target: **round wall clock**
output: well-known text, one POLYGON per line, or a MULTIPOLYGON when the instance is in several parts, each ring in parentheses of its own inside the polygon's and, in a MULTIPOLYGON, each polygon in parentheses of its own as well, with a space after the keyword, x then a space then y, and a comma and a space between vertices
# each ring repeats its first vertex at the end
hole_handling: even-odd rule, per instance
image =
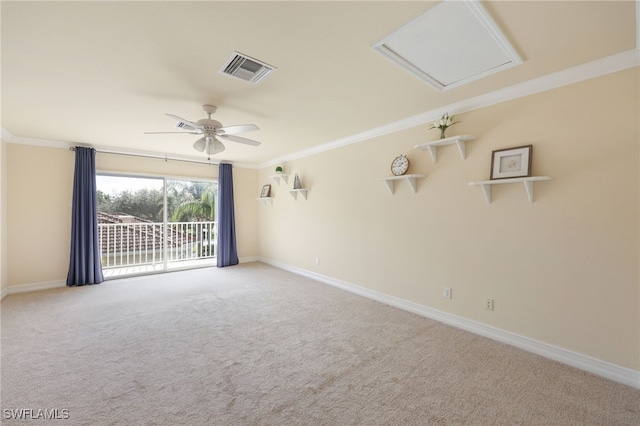
POLYGON ((391 165, 391 170, 394 176, 400 176, 406 173, 409 167, 409 161, 407 157, 402 154, 394 159, 391 165))

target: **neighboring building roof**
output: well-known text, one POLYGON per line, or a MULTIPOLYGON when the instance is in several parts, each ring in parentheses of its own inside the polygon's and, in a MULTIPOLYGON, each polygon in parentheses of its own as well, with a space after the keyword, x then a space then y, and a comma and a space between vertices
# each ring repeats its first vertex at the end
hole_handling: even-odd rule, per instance
MULTIPOLYGON (((142 250, 161 249, 163 246, 163 224, 158 222, 153 222, 130 215, 122 214, 111 214, 102 212, 98 212, 97 216, 99 225, 115 225, 113 226, 99 226, 99 239, 101 243, 101 251, 106 252, 137 251, 142 250)), ((184 244, 191 244, 201 240, 203 236, 183 231, 177 230, 173 227, 170 227, 170 233, 167 239, 167 243, 169 247, 180 247, 184 244)))

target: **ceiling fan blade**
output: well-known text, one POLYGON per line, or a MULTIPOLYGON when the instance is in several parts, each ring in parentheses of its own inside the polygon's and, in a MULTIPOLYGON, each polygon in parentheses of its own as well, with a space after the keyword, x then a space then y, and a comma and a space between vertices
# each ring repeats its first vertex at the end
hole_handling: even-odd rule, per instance
POLYGON ((257 146, 261 145, 261 142, 256 141, 249 139, 237 136, 232 135, 222 134, 223 135, 218 135, 218 137, 225 141, 231 141, 244 144, 253 146, 257 146))
POLYGON ((202 134, 202 132, 144 132, 144 134, 202 134))
POLYGON ((229 134, 233 134, 259 130, 259 127, 253 124, 243 124, 245 125, 240 125, 228 126, 217 129, 216 132, 218 135, 229 134))
POLYGON ((200 125, 194 122, 189 121, 182 118, 178 116, 171 114, 164 114, 166 115, 171 118, 172 118, 177 121, 176 127, 185 129, 186 130, 204 130, 203 126, 200 125))

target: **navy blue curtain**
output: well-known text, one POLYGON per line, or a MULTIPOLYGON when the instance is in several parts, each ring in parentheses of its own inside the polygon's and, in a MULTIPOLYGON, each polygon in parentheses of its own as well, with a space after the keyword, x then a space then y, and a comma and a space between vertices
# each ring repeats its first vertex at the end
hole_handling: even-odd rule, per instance
POLYGON ((222 267, 236 265, 239 263, 237 255, 235 228, 232 164, 221 163, 219 166, 218 213, 218 243, 217 266, 222 267))
POLYGON ((90 148, 75 147, 75 165, 73 189, 70 262, 67 280, 67 286, 77 286, 100 283, 104 280, 101 263, 98 236, 97 213, 96 177, 95 166, 95 150, 90 148))

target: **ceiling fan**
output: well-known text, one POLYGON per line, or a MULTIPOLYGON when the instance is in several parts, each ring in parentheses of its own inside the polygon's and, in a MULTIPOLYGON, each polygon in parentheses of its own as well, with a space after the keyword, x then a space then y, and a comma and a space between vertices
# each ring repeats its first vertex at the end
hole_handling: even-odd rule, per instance
POLYGON ((237 133, 259 130, 259 127, 253 124, 236 125, 223 127, 221 123, 215 120, 211 119, 211 115, 215 113, 217 109, 214 105, 204 104, 203 109, 208 116, 206 119, 201 119, 196 122, 192 122, 171 114, 165 114, 170 117, 178 121, 174 127, 184 130, 183 132, 145 132, 145 134, 158 134, 173 133, 194 134, 205 135, 196 141, 193 146, 198 152, 205 152, 209 155, 215 155, 225 150, 225 147, 221 141, 230 141, 253 146, 260 146, 261 142, 234 135, 237 133))

